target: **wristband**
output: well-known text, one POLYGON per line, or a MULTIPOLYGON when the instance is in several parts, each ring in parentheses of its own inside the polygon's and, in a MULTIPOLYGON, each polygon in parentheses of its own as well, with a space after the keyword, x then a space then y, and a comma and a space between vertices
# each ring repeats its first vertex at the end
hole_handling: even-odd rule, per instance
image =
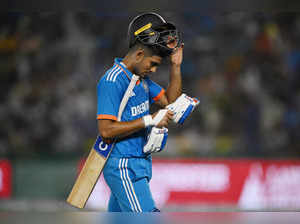
POLYGON ((146 127, 151 126, 155 126, 159 124, 159 123, 163 118, 168 111, 168 109, 163 109, 159 110, 157 114, 156 114, 154 118, 153 119, 151 115, 147 115, 143 117, 144 122, 145 126, 146 127))
POLYGON ((147 115, 143 117, 143 122, 144 120, 145 127, 153 126, 153 120, 151 115, 147 115))

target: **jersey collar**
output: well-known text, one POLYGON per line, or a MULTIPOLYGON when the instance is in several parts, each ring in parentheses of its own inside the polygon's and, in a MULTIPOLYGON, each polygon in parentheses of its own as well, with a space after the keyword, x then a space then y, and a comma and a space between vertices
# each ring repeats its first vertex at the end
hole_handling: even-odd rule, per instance
MULTIPOLYGON (((133 75, 131 72, 132 71, 129 71, 123 62, 122 63, 123 58, 115 58, 115 62, 118 66, 122 67, 121 68, 124 72, 128 79, 131 80, 131 79, 133 75)), ((137 82, 137 86, 140 82, 140 81, 139 79, 137 82)))
POLYGON ((131 79, 133 75, 127 68, 124 63, 122 63, 123 58, 116 58, 115 61, 116 64, 120 66, 125 73, 128 78, 131 79))

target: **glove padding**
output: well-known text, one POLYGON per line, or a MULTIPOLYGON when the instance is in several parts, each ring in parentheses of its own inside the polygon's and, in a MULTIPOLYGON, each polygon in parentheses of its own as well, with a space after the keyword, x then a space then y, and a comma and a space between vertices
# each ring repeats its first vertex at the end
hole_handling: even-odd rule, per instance
POLYGON ((163 147, 165 147, 168 135, 168 129, 164 127, 162 128, 160 128, 152 127, 151 132, 148 134, 147 141, 143 149, 143 152, 146 153, 152 153, 159 152, 165 148, 163 147))
POLYGON ((192 112, 195 108, 200 102, 198 99, 189 97, 185 94, 183 94, 179 97, 178 97, 176 101, 171 104, 167 105, 166 108, 170 110, 174 113, 173 117, 173 121, 176 123, 183 124, 186 119, 192 112))

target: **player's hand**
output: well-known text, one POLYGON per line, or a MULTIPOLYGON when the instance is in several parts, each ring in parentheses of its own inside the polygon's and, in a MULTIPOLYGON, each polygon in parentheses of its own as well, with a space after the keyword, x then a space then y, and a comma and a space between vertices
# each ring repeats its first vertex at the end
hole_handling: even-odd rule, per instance
POLYGON ((101 136, 104 143, 108 144, 112 144, 114 142, 114 138, 104 138, 101 136))
MULTIPOLYGON (((155 127, 161 128, 163 127, 167 127, 169 123, 172 119, 174 114, 172 111, 168 110, 167 112, 157 125, 155 127)), ((153 119, 157 113, 157 112, 153 114, 152 117, 153 119)))
POLYGON ((181 46, 176 49, 175 50, 170 56, 170 59, 171 65, 180 66, 182 62, 183 58, 183 53, 184 43, 182 43, 181 46))

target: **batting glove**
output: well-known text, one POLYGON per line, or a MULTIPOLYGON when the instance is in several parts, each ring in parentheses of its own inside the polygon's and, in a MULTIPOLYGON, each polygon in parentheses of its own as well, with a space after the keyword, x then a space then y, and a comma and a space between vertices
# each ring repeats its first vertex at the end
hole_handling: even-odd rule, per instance
POLYGON ((168 129, 163 127, 164 128, 160 128, 152 127, 151 132, 148 134, 147 141, 143 149, 143 152, 146 153, 154 153, 159 152, 163 150, 166 144, 168 136, 168 129))
POLYGON ((178 97, 176 101, 171 104, 167 105, 166 108, 170 110, 174 113, 173 117, 173 121, 176 123, 183 124, 186 119, 192 112, 195 108, 200 102, 198 99, 189 97, 185 94, 183 94, 179 97, 178 97))

